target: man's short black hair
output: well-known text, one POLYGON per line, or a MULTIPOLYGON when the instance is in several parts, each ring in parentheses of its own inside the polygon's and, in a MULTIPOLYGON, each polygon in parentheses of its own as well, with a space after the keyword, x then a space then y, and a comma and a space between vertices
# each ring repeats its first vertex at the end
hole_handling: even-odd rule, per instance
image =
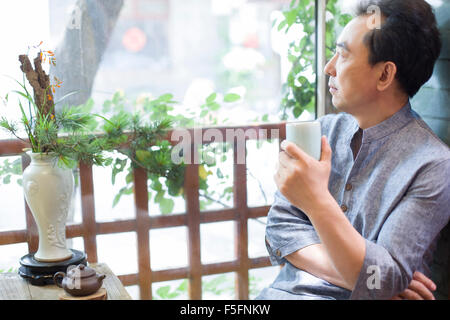
POLYGON ((436 19, 430 5, 424 0, 360 0, 355 11, 358 17, 373 13, 373 6, 377 6, 382 14, 382 20, 381 29, 373 29, 364 37, 364 43, 369 49, 369 62, 372 66, 379 62, 391 61, 397 65, 397 73, 396 77, 403 88, 410 97, 414 96, 423 84, 429 80, 433 72, 435 62, 439 56, 442 45, 436 19))

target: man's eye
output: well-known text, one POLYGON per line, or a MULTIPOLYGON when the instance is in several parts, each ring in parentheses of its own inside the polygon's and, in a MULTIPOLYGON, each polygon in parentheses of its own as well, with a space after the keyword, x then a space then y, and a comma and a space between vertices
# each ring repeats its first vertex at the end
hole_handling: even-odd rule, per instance
POLYGON ((344 58, 345 56, 344 51, 342 49, 338 49, 337 51, 336 49, 336 54, 340 57, 344 58))

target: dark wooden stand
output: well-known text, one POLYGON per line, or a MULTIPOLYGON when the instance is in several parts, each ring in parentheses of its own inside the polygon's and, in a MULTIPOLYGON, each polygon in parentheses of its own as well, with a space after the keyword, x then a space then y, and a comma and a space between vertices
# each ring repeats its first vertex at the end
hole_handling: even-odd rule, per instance
POLYGON ((25 279, 33 285, 40 286, 54 284, 53 276, 55 273, 60 271, 65 272, 67 271, 67 267, 71 265, 77 265, 81 263, 87 265, 86 257, 86 253, 74 249, 70 249, 73 253, 72 257, 68 259, 63 261, 53 262, 41 262, 34 259, 34 253, 28 254, 22 257, 20 261, 19 275, 25 279))

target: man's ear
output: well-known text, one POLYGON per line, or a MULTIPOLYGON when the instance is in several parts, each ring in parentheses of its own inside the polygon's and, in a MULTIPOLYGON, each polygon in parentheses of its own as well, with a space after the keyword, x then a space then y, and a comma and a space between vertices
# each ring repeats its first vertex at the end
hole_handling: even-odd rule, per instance
POLYGON ((390 87, 393 82, 394 82, 397 71, 397 67, 396 67, 395 63, 389 61, 387 62, 380 63, 379 68, 379 72, 380 76, 379 76, 377 84, 377 88, 379 91, 383 91, 390 87))

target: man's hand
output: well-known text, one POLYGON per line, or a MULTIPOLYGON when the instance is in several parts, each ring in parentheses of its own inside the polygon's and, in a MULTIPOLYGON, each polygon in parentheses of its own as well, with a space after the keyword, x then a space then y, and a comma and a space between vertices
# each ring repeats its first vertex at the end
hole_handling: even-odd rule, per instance
POLYGON ((436 290, 436 286, 435 283, 423 274, 417 271, 413 274, 413 278, 409 286, 405 291, 394 297, 390 300, 436 300, 432 292, 436 290))
POLYGON ((292 204, 308 214, 318 201, 320 201, 328 191, 328 185, 331 168, 331 160, 332 152, 326 137, 322 136, 322 148, 321 159, 318 161, 307 154, 293 143, 285 141, 281 144, 282 151, 279 156, 279 166, 274 178, 277 186, 280 191, 292 204))

